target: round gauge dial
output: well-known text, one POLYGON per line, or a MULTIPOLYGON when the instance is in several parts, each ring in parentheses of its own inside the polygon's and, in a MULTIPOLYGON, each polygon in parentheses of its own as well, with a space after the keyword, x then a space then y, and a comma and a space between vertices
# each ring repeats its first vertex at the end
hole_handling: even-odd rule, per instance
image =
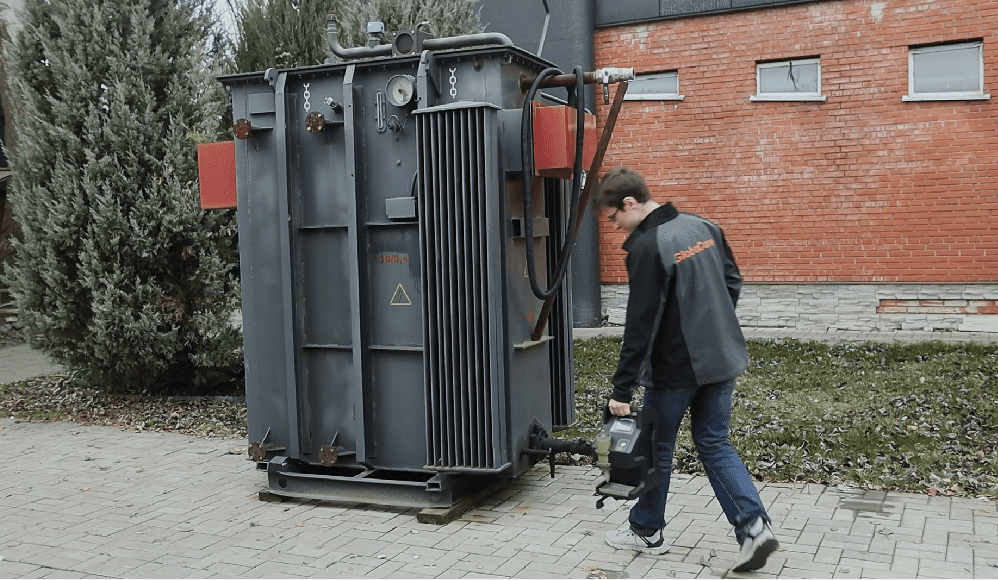
POLYGON ((409 105, 413 100, 415 96, 415 82, 413 77, 408 75, 395 75, 389 80, 386 88, 388 101, 392 105, 398 107, 403 107, 409 105))

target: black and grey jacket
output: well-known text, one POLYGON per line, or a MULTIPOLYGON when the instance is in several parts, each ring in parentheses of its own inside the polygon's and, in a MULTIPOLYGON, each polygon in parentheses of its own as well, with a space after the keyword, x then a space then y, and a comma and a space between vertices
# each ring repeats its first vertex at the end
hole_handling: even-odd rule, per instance
POLYGON ((736 378, 747 366, 747 349, 734 311, 741 288, 741 276, 720 227, 694 214, 679 213, 670 202, 651 212, 625 242, 630 292, 628 301, 623 345, 617 370, 612 380, 614 388, 612 399, 629 403, 632 390, 640 384, 648 388, 672 388, 711 384, 736 378))

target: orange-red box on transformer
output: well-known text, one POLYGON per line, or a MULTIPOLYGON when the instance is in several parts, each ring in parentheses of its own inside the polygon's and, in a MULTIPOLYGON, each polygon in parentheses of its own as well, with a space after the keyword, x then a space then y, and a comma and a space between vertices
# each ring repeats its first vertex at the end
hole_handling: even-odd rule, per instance
MULTIPOLYGON (((575 157, 577 126, 577 112, 575 108, 562 105, 545 105, 533 102, 533 113, 534 167, 536 176, 572 179, 575 157)), ((583 169, 588 171, 595 154, 597 143, 596 121, 594 115, 586 112, 584 124, 583 169)))
POLYGON ((198 158, 201 207, 205 209, 237 208, 235 156, 234 140, 214 143, 199 144, 197 148, 198 158))

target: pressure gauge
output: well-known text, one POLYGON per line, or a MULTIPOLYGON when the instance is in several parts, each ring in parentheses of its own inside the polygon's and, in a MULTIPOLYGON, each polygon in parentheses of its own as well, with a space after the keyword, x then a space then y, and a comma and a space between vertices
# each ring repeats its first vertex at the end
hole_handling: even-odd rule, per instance
POLYGON ((415 96, 415 81, 412 76, 400 74, 394 76, 388 81, 386 89, 388 102, 394 106, 399 107, 404 107, 410 104, 413 100, 415 96))

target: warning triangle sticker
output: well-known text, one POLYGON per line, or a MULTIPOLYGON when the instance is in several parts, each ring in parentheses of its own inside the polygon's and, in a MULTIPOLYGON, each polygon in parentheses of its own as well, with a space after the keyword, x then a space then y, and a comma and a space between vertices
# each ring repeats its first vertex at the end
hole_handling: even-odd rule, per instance
POLYGON ((404 306, 408 306, 412 305, 411 300, 400 282, 399 283, 391 299, 390 305, 397 306, 401 305, 404 306))

